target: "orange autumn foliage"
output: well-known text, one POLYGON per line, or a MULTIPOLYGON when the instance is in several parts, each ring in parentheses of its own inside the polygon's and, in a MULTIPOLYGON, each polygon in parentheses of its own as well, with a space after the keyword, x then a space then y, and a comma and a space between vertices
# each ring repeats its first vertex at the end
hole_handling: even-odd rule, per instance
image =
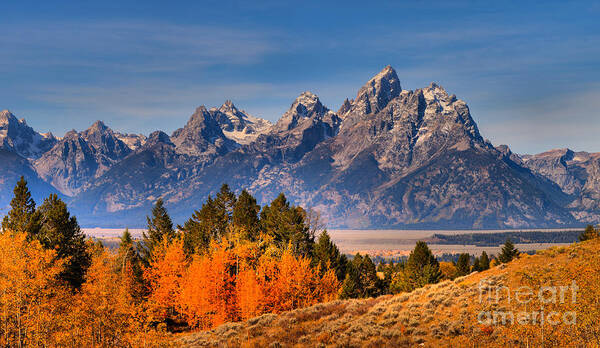
POLYGON ((227 242, 217 243, 212 241, 209 254, 205 255, 195 255, 194 259, 190 265, 182 282, 178 300, 178 307, 185 317, 190 326, 206 329, 219 325, 227 321, 237 321, 237 303, 235 293, 235 276, 234 272, 235 260, 233 253, 227 247, 227 242))
POLYGON ((144 277, 148 284, 150 292, 148 299, 149 313, 153 320, 162 321, 169 317, 177 317, 177 302, 182 288, 181 284, 187 269, 187 262, 183 248, 183 241, 180 237, 171 242, 165 241, 157 247, 149 267, 144 270, 144 277))
POLYGON ((25 233, 12 233, 8 231, 0 235, 0 346, 44 346, 53 345, 52 334, 59 330, 57 316, 62 306, 58 296, 63 289, 57 282, 57 277, 62 270, 62 263, 55 261, 55 252, 43 249, 38 241, 28 241, 25 233))
POLYGON ((320 269, 311 267, 309 258, 293 256, 291 248, 287 248, 280 257, 264 255, 260 258, 256 270, 245 269, 238 279, 238 293, 242 319, 266 313, 277 313, 288 310, 309 306, 316 303, 334 299, 337 295, 339 284, 333 270, 328 270, 321 275, 320 269))
POLYGON ((126 267, 118 270, 120 264, 118 256, 103 249, 94 256, 86 277, 86 281, 82 286, 79 294, 75 297, 73 302, 74 306, 68 316, 71 327, 66 327, 64 331, 70 333, 64 337, 62 344, 67 345, 71 342, 79 342, 85 346, 125 347, 130 346, 141 346, 152 336, 148 332, 143 308, 136 303, 133 296, 131 267, 126 267))
POLYGON ((280 256, 278 250, 260 254, 256 245, 237 244, 225 239, 219 242, 213 241, 206 253, 194 255, 190 263, 186 262, 181 241, 177 240, 170 244, 163 244, 145 275, 150 285, 149 307, 157 314, 156 319, 176 321, 181 318, 191 327, 202 329, 209 329, 226 322, 237 321, 272 312, 277 313, 288 310, 309 306, 319 302, 331 300, 337 296, 339 284, 333 270, 322 271, 311 266, 311 259, 302 257, 296 257, 289 247, 280 256))

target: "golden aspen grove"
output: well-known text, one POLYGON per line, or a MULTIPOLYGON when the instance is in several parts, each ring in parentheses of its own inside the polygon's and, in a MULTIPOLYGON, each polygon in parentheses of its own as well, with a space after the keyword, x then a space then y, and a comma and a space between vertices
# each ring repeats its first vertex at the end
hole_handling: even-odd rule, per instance
POLYGON ((74 217, 70 216, 64 203, 54 196, 48 199, 37 209, 23 178, 16 186, 11 213, 3 220, 3 230, 0 236, 0 346, 70 346, 127 347, 172 345, 172 335, 178 332, 210 329, 224 323, 243 320, 266 313, 275 313, 304 307, 337 298, 340 283, 328 260, 323 262, 312 256, 317 249, 309 224, 305 223, 306 213, 302 208, 291 206, 282 195, 276 199, 267 212, 263 209, 263 220, 275 219, 267 229, 260 223, 259 210, 253 198, 244 191, 240 203, 225 185, 215 199, 209 198, 206 204, 185 225, 175 229, 160 199, 155 206, 142 241, 135 241, 127 229, 123 234, 118 249, 112 250, 93 240, 85 241, 74 217), (83 270, 81 281, 77 280, 78 270, 83 270))
POLYGON ((539 252, 536 256, 521 253, 509 239, 495 258, 483 253, 477 258, 463 253, 453 262, 439 262, 425 242, 419 241, 406 260, 375 264, 368 255, 357 254, 350 259, 340 253, 325 231, 320 231, 318 215, 289 203, 283 194, 261 209, 245 190, 237 196, 225 185, 181 226, 174 226, 162 200, 157 200, 147 220, 147 227, 140 240, 135 240, 126 228, 117 247, 108 248, 99 241, 87 240, 64 202, 52 194, 37 208, 23 178, 15 188, 10 213, 3 219, 0 237, 0 345, 8 347, 76 347, 235 346, 263 346, 275 339, 286 344, 338 346, 338 334, 343 346, 372 345, 409 346, 426 342, 442 346, 447 343, 467 345, 471 342, 485 343, 491 346, 526 343, 560 346, 579 345, 584 337, 598 344, 598 281, 597 262, 599 230, 589 225, 579 237, 580 242, 569 248, 562 247, 539 252), (481 324, 481 315, 512 306, 522 312, 540 308, 551 313, 549 318, 574 321, 556 326, 550 322, 519 324, 513 322, 481 324), (543 297, 512 304, 510 294, 489 305, 480 296, 524 287, 549 291, 561 289, 561 302, 547 303, 543 297), (555 270, 544 265, 549 259, 564 264, 555 270), (563 301, 568 288, 573 293, 571 301, 563 301))

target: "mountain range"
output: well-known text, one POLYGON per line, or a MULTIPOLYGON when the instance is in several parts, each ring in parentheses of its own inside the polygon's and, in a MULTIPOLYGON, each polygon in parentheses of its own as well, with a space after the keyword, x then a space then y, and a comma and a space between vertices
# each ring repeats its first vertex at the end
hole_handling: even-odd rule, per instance
POLYGON ((563 148, 534 155, 515 155, 507 145, 496 146, 482 137, 466 103, 436 84, 414 90, 403 90, 395 69, 387 66, 360 88, 354 99, 344 101, 338 111, 329 110, 312 92, 302 92, 275 124, 248 114, 227 100, 220 108, 198 107, 185 125, 169 135, 159 130, 149 135, 118 133, 99 120, 83 132, 70 131, 61 138, 38 132, 6 110, 0 113, 0 213, 6 213, 14 185, 20 175, 25 175, 37 200, 50 193, 56 193, 65 199, 84 227, 142 226, 150 206, 161 196, 177 222, 185 219, 225 182, 237 191, 245 188, 264 204, 283 192, 293 203, 318 210, 329 227, 350 228, 529 228, 576 226, 600 222, 600 153, 576 152, 563 148))

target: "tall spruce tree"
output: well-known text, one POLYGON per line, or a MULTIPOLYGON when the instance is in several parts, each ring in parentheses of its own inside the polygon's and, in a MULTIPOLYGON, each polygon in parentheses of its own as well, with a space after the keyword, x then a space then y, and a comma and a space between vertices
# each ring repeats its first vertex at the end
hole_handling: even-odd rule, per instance
POLYGON ((425 242, 421 241, 416 243, 415 249, 411 253, 406 263, 405 270, 407 272, 407 276, 413 289, 422 287, 427 284, 436 283, 441 279, 442 275, 439 267, 439 263, 425 242))
POLYGON ((141 258, 146 265, 151 261, 153 252, 156 247, 165 240, 171 241, 176 235, 176 234, 173 228, 173 224, 167 210, 161 197, 156 202, 151 212, 152 216, 147 218, 147 231, 143 232, 142 238, 142 242, 139 246, 141 250, 139 250, 141 258))
POLYGON ((479 259, 479 267, 481 271, 488 270, 490 267, 490 260, 486 252, 484 251, 482 251, 482 253, 479 259))
POLYGON ((470 273, 470 255, 467 253, 463 253, 459 255, 459 257, 456 266, 458 272, 458 276, 462 276, 466 275, 470 273))
POLYGON ((347 266, 347 273, 342 284, 340 292, 340 298, 362 298, 378 296, 382 291, 382 283, 377 274, 376 267, 368 255, 362 256, 358 252, 347 266))
POLYGON ((257 203, 256 199, 244 189, 242 191, 237 199, 233 208, 232 219, 234 225, 244 231, 243 238, 250 240, 255 240, 260 228, 260 222, 259 217, 260 207, 257 203))
POLYGON ((498 260, 503 263, 507 263, 511 261, 518 256, 519 251, 515 248, 514 244, 509 240, 511 239, 507 239, 498 257, 498 260))
POLYGON ((2 230, 6 232, 9 230, 15 232, 25 232, 34 237, 39 231, 41 222, 40 217, 36 210, 36 205, 27 186, 27 182, 22 175, 14 189, 14 196, 10 203, 11 209, 8 214, 4 218, 2 222, 2 230))
POLYGON ((346 274, 347 260, 346 256, 340 253, 336 245, 332 242, 330 237, 326 230, 324 230, 319 237, 314 247, 313 256, 314 263, 321 265, 322 269, 328 266, 335 271, 339 281, 343 281, 346 274))
POLYGON ((307 257, 311 256, 314 245, 314 239, 310 233, 310 228, 305 221, 306 213, 303 208, 290 205, 282 192, 271 204, 264 206, 261 212, 261 226, 263 231, 273 236, 275 242, 283 247, 289 243, 292 245, 294 252, 298 255, 307 257))
POLYGON ((478 272, 482 271, 480 263, 480 261, 479 257, 475 257, 474 261, 473 262, 473 266, 472 264, 471 271, 474 272, 478 272))
POLYGON ((39 233, 35 236, 45 248, 57 251, 57 257, 66 260, 65 268, 60 277, 67 282, 74 288, 79 288, 83 282, 85 274, 91 262, 91 257, 87 249, 85 242, 85 236, 82 232, 75 217, 70 215, 66 205, 56 194, 52 194, 45 200, 38 210, 41 220, 41 225, 39 233))

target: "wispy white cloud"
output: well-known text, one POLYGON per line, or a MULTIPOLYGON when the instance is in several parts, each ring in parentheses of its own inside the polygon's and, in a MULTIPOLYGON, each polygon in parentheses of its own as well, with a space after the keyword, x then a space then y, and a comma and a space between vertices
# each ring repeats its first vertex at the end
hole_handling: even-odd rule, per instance
POLYGON ((180 70, 194 66, 203 66, 215 64, 246 64, 255 62, 265 55, 277 49, 272 33, 235 29, 224 26, 183 25, 168 23, 141 21, 124 22, 120 21, 86 22, 68 21, 67 22, 31 23, 21 23, 17 26, 5 26, 0 37, 0 46, 4 48, 0 58, 0 69, 13 71, 21 66, 57 66, 101 68, 133 72, 152 72, 180 70))

